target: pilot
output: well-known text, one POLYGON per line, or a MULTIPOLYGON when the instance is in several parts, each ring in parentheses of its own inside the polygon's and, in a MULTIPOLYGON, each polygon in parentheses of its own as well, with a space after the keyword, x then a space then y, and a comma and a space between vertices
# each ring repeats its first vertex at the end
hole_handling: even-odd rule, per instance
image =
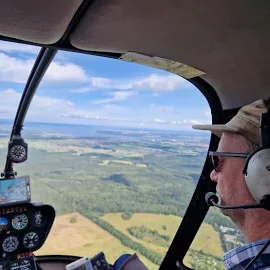
MULTIPOLYGON (((256 201, 252 195, 247 185, 243 171, 245 164, 245 157, 236 154, 240 153, 249 154, 258 148, 260 144, 260 116, 267 111, 265 100, 258 100, 241 108, 235 117, 230 121, 224 125, 196 125, 192 128, 203 130, 208 130, 221 138, 218 147, 214 164, 215 166, 209 177, 217 183, 216 188, 218 194, 222 205, 237 205, 255 203, 256 201), (226 153, 236 153, 235 157, 226 156, 226 153)), ((227 270, 244 269, 249 263, 263 247, 270 237, 270 211, 263 209, 223 209, 222 213, 230 218, 239 228, 246 240, 247 244, 241 247, 226 252, 223 258, 224 265, 227 270)), ((132 255, 126 254, 120 257, 115 263, 114 270, 147 270, 136 254, 132 255)), ((269 245, 260 257, 249 269, 270 269, 270 247, 269 245)))
MULTIPOLYGON (((216 189, 220 199, 220 204, 227 206, 256 203, 256 201, 247 185, 243 171, 246 159, 237 154, 233 157, 226 156, 226 153, 241 153, 248 154, 259 148, 260 144, 260 116, 267 111, 268 101, 258 100, 241 108, 234 118, 224 125, 196 125, 192 128, 203 130, 208 130, 221 138, 215 156, 214 168, 210 175, 211 179, 216 182, 216 189)), ((223 259, 226 269, 230 270, 237 269, 244 269, 246 265, 250 262, 263 247, 270 237, 270 211, 263 209, 221 209, 222 213, 230 218, 239 228, 246 240, 247 244, 232 250, 225 253, 223 259)), ((260 257, 249 269, 270 269, 270 247, 269 245, 260 257)), ((270 183, 270 177, 264 181, 270 183)))

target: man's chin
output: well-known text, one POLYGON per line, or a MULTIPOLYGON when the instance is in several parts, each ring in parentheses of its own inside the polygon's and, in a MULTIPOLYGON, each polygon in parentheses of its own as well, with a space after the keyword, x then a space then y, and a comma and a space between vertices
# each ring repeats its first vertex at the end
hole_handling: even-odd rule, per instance
MULTIPOLYGON (((240 217, 243 211, 242 209, 222 209, 220 208, 221 213, 225 216, 229 217, 234 223, 237 223, 239 221, 239 217, 240 217)), ((227 204, 222 202, 220 204, 225 206, 229 205, 227 204)))
MULTIPOLYGON (((234 210, 230 209, 224 209, 220 208, 221 213, 225 215, 226 216, 230 217, 231 216, 231 212, 234 210)), ((224 200, 223 201, 221 197, 219 203, 219 204, 223 206, 228 206, 228 205, 224 200)))

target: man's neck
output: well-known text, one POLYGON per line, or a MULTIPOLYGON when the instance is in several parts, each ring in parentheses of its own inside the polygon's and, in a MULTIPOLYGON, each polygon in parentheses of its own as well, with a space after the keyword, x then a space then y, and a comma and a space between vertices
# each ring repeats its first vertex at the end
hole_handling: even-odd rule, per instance
POLYGON ((258 209, 251 209, 247 211, 245 216, 241 223, 240 221, 238 225, 238 226, 245 238, 248 243, 254 242, 260 240, 267 238, 270 238, 270 212, 266 210, 258 209), (256 211, 255 217, 254 215, 254 211, 256 211))

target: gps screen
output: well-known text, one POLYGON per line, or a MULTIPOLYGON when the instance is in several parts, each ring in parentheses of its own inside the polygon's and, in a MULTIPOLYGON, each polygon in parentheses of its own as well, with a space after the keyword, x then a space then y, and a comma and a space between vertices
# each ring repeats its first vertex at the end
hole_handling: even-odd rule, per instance
POLYGON ((7 204, 19 202, 23 202, 30 201, 30 193, 29 178, 27 177, 20 177, 22 178, 2 179, 0 181, 0 205, 5 204, 7 204))

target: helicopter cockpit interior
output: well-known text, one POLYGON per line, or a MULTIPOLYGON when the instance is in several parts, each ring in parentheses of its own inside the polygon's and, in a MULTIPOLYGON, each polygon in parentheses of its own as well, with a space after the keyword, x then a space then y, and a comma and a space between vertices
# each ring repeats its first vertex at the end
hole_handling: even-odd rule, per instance
MULTIPOLYGON (((211 111, 211 124, 222 124, 231 119, 241 107, 258 99, 265 99, 269 98, 270 73, 269 64, 270 34, 270 4, 268 0, 255 1, 249 0, 229 1, 194 1, 172 0, 165 1, 83 0, 56 1, 48 0, 4 1, 0 3, 0 40, 13 43, 41 48, 34 63, 23 90, 10 133, 10 139, 5 149, 6 153, 5 166, 1 175, 0 188, 0 269, 24 270, 47 269, 78 269, 111 270, 113 262, 108 261, 103 251, 88 257, 70 256, 62 254, 36 256, 35 252, 43 246, 49 236, 57 214, 53 205, 32 200, 31 179, 26 175, 20 173, 20 164, 29 158, 31 146, 22 135, 25 119, 39 85, 58 52, 72 52, 82 55, 91 55, 144 65, 173 73, 183 78, 198 89, 207 101, 211 111)), ((204 197, 207 192, 216 192, 214 183, 209 176, 212 170, 210 161, 205 159, 196 187, 183 217, 169 246, 166 246, 166 255, 158 267, 162 270, 190 269, 183 261, 209 209, 204 197)), ((216 150, 219 140, 213 133, 210 139, 208 150, 216 150)), ((0 63, 0 69, 11 68, 0 63)))

